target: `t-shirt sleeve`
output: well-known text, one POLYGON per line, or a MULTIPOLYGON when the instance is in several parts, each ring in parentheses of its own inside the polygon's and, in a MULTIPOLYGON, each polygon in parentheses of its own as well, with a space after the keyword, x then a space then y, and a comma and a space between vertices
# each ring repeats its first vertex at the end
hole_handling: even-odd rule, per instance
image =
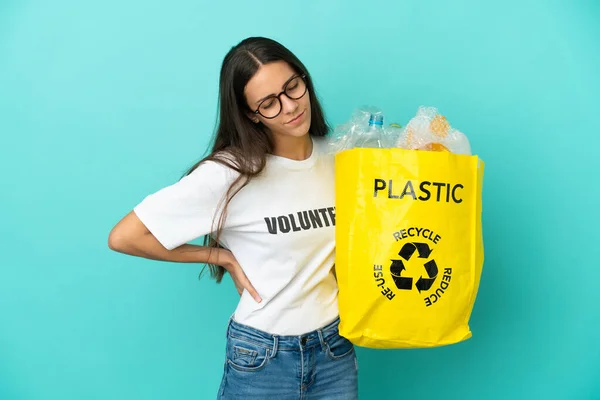
POLYGON ((134 212, 146 227, 166 249, 171 250, 195 239, 212 233, 218 225, 218 217, 217 213, 222 207, 222 200, 234 178, 232 171, 221 164, 211 161, 200 164, 194 171, 177 182, 145 197, 138 205, 134 207, 134 212))

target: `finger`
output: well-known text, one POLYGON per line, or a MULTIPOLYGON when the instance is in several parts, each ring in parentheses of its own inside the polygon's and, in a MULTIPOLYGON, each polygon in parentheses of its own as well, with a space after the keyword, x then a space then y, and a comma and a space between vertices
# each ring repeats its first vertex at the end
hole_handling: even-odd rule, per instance
POLYGON ((246 282, 247 282, 246 289, 248 292, 254 299, 257 303, 259 303, 263 300, 261 298, 255 289, 250 283, 247 279, 246 282))
POLYGON ((239 286, 240 286, 246 290, 254 299, 257 303, 261 303, 262 299, 248 279, 244 272, 240 268, 236 274, 235 279, 236 279, 239 286))
POLYGON ((248 290, 248 291, 257 303, 259 303, 263 300, 262 299, 256 291, 256 290, 252 288, 248 290))

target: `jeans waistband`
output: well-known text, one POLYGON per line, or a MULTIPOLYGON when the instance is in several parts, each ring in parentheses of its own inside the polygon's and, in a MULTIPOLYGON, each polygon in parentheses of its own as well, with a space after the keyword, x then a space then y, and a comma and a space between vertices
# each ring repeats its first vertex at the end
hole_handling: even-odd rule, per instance
POLYGON ((314 346, 321 345, 326 342, 332 337, 339 334, 338 330, 340 321, 339 317, 330 323, 323 327, 313 331, 299 335, 281 335, 271 334, 243 324, 236 322, 232 317, 229 322, 227 334, 230 337, 253 341, 257 344, 269 347, 276 347, 280 350, 297 350, 314 346))

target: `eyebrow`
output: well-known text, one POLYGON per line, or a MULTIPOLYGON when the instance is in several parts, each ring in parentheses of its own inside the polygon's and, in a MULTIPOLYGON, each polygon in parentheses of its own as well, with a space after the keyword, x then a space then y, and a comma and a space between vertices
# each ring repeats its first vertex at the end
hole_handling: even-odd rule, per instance
MULTIPOLYGON (((263 101, 270 97, 275 96, 274 92, 256 101, 256 103, 257 105, 263 101)), ((295 74, 294 74, 282 85, 282 89, 292 80, 299 75, 295 74)))

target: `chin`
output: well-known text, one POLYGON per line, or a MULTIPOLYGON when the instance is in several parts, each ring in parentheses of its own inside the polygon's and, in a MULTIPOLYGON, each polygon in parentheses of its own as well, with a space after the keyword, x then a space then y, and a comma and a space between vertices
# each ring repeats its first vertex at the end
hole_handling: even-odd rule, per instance
POLYGON ((298 137, 303 137, 309 133, 310 125, 310 121, 306 121, 308 122, 304 122, 301 126, 295 127, 291 130, 290 129, 288 134, 298 137))
POLYGON ((289 135, 297 137, 302 137, 308 134, 310 129, 311 121, 310 114, 308 114, 302 123, 301 125, 293 127, 288 127, 288 129, 286 129, 286 133, 289 135))
POLYGON ((306 136, 309 132, 311 124, 310 110, 307 110, 307 115, 305 115, 304 119, 300 125, 295 126, 286 124, 277 126, 277 130, 274 129, 271 131, 281 136, 296 137, 302 137, 306 136))

